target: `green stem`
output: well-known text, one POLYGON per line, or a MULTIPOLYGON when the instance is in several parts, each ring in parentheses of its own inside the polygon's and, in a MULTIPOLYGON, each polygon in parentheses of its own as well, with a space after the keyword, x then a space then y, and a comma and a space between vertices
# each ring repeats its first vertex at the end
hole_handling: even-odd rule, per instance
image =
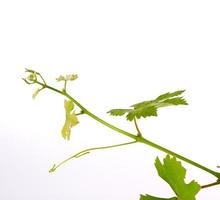
POLYGON ((67 80, 65 80, 64 83, 64 92, 66 92, 67 82, 67 80))
POLYGON ((143 143, 162 151, 178 158, 190 164, 207 172, 220 179, 220 173, 212 170, 196 162, 185 157, 170 150, 163 147, 144 138, 139 136, 134 135, 117 127, 114 126, 100 118, 95 115, 85 108, 77 101, 75 99, 65 92, 59 90, 50 86, 44 84, 37 81, 35 82, 45 87, 63 95, 71 100, 86 114, 97 121, 110 128, 137 141, 138 142, 143 143))
POLYGON ((161 146, 146 139, 142 137, 141 137, 137 139, 137 141, 148 145, 164 152, 171 155, 184 161, 188 163, 205 171, 213 175, 219 179, 220 177, 220 173, 212 170, 198 163, 183 156, 172 151, 161 146))
POLYGON ((90 148, 83 150, 64 160, 58 164, 53 166, 49 171, 49 172, 53 172, 62 165, 74 158, 78 158, 87 154, 91 152, 92 151, 96 150, 107 149, 112 148, 119 147, 132 144, 137 143, 137 141, 134 141, 130 142, 119 144, 107 146, 97 147, 90 148))
POLYGON ((138 137, 134 135, 119 128, 114 126, 98 117, 89 111, 85 108, 78 102, 74 99, 68 94, 65 92, 59 90, 50 86, 46 85, 43 84, 37 81, 36 82, 36 83, 41 85, 44 86, 49 89, 61 94, 62 95, 63 95, 68 98, 81 109, 84 113, 85 114, 89 115, 91 117, 97 121, 110 128, 131 138, 136 140, 137 138, 138 137))

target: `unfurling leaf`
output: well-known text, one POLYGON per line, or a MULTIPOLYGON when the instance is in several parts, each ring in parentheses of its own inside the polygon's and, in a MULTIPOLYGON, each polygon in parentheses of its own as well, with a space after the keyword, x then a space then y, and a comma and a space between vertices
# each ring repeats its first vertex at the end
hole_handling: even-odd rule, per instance
POLYGON ((62 129, 62 135, 64 139, 70 140, 71 128, 79 123, 76 115, 74 110, 72 109, 74 109, 74 105, 72 101, 64 100, 64 105, 66 114, 66 118, 65 123, 62 129))
POLYGON ((179 200, 196 200, 195 195, 200 191, 201 187, 198 183, 194 181, 194 180, 187 184, 185 181, 186 169, 182 166, 180 161, 177 161, 175 157, 170 157, 168 154, 164 159, 162 164, 158 157, 156 158, 155 165, 156 168, 160 177, 169 184, 172 189, 175 193, 178 199, 179 200))
POLYGON ((158 108, 163 107, 178 105, 188 105, 185 99, 178 95, 180 95, 186 90, 181 90, 171 93, 166 93, 159 96, 156 99, 148 101, 145 101, 132 105, 130 109, 113 109, 107 112, 114 116, 121 116, 125 114, 127 114, 126 116, 127 120, 132 121, 135 117, 138 119, 142 117, 145 118, 151 116, 157 116, 157 112, 158 108))

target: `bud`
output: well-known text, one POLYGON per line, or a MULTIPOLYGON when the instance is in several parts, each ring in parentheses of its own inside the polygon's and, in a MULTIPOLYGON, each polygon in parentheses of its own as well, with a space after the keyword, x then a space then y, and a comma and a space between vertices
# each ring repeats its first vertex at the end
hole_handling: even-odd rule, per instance
POLYGON ((37 80, 37 77, 36 72, 32 72, 27 78, 27 80, 33 82, 37 80))

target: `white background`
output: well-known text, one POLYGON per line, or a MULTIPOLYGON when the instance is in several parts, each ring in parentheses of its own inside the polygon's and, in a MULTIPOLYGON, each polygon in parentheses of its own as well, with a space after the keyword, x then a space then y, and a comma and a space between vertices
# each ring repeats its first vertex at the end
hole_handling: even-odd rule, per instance
MULTIPOLYGON (((64 120, 63 97, 45 90, 32 102, 31 95, 36 88, 26 85, 21 79, 24 75, 24 67, 31 68, 41 72, 53 86, 60 88, 62 86, 54 81, 59 74, 78 73, 79 79, 69 86, 70 93, 86 107, 97 115, 114 124, 131 132, 135 130, 132 124, 122 118, 114 118, 105 114, 109 109, 128 106, 139 101, 151 99, 164 92, 186 89, 185 95, 190 106, 164 108, 159 111, 159 117, 139 121, 145 137, 214 169, 220 164, 219 147, 220 80, 219 76, 220 30, 220 1, 145 1, 115 0, 107 1, 95 0, 65 1, 1 0, 0 5, 0 85, 1 89, 0 118, 0 200, 30 199, 35 200, 138 200, 139 194, 147 193, 163 197, 169 197, 173 195, 168 185, 158 177, 154 165, 155 156, 162 158, 165 154, 141 144, 114 149, 94 152, 87 156, 71 161, 53 174, 49 174, 48 170, 53 164, 82 149, 95 146, 113 144, 131 140, 97 123, 86 116, 81 116, 79 125, 73 129, 71 142, 63 141, 60 133, 64 120)), ((214 177, 183 162, 188 171, 187 180, 196 179, 199 183, 204 184, 215 181, 214 177)), ((200 191, 197 200, 220 199, 220 186, 200 191)))

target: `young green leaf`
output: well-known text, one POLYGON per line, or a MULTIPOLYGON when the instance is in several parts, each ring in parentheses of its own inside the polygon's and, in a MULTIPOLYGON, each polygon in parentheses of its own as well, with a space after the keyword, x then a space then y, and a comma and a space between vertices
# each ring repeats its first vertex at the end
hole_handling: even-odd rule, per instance
POLYGON ((163 163, 162 164, 158 157, 156 158, 155 165, 156 168, 160 177, 169 184, 172 189, 175 193, 178 198, 178 200, 196 200, 195 195, 200 191, 201 187, 198 183, 193 180, 188 184, 184 181, 186 173, 186 169, 182 166, 180 161, 177 161, 175 157, 172 157, 172 158, 168 155, 164 158, 163 163))
POLYGON ((72 101, 70 101, 64 100, 64 104, 66 115, 66 119, 64 125, 62 129, 62 135, 64 139, 70 140, 71 128, 79 123, 77 117, 75 113, 75 111, 73 111, 74 107, 74 105, 72 101))
POLYGON ((131 121, 134 120, 135 116, 138 119, 142 117, 144 118, 152 116, 157 116, 157 112, 158 108, 163 107, 181 105, 188 105, 185 99, 178 95, 180 95, 186 90, 181 90, 171 93, 166 93, 159 96, 156 99, 148 101, 144 101, 133 105, 131 107, 133 108, 129 109, 113 109, 107 112, 114 116, 121 116, 125 114, 127 114, 126 116, 127 120, 131 121))
POLYGON ((170 198, 162 198, 156 197, 149 195, 141 195, 140 200, 177 200, 177 198, 176 197, 170 198))

